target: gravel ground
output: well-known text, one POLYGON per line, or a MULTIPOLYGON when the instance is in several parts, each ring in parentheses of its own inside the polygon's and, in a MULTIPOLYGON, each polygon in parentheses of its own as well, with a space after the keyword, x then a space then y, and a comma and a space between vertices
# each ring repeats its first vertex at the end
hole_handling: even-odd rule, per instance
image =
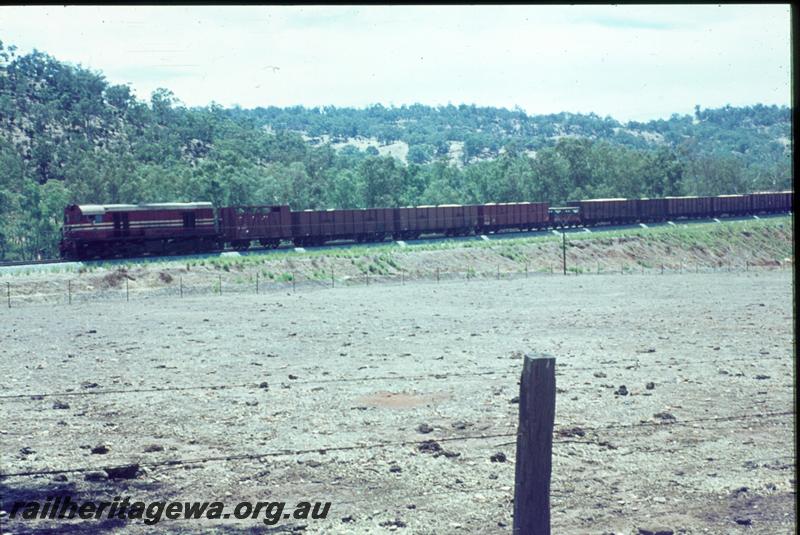
MULTIPOLYGON (((657 533, 795 533, 795 467, 792 273, 782 272, 548 277, 508 280, 422 282, 248 295, 205 296, 22 307, 0 311, 2 473, 101 468, 135 462, 142 467, 134 479, 106 479, 104 471, 4 477, 0 482, 5 512, 14 500, 67 494, 77 500, 130 496, 132 500, 220 500, 231 506, 240 501, 330 501, 328 519, 286 520, 268 529, 259 519, 216 521, 161 521, 158 531, 248 533, 255 529, 317 533, 511 533, 518 385, 524 352, 556 356, 558 390, 551 501, 553 533, 657 533)), ((3 532, 152 532, 142 521, 13 522, 6 513, 0 517, 3 532)))

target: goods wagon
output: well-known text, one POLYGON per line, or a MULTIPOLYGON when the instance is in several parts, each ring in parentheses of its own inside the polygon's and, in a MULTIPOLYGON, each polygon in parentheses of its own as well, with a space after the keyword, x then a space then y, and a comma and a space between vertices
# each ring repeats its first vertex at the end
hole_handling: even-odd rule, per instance
POLYGON ((787 212, 793 212, 793 202, 794 198, 793 195, 793 191, 785 191, 780 193, 781 198, 781 202, 782 211, 787 212))
POLYGON ((750 211, 750 197, 746 195, 720 195, 722 196, 713 197, 712 207, 713 205, 713 216, 732 216, 745 214, 750 211))
POLYGON ((638 219, 641 221, 661 221, 667 218, 667 200, 662 198, 651 199, 646 198, 637 200, 637 207, 638 219))
POLYGON ((496 209, 496 203, 487 203, 489 204, 479 205, 478 209, 479 217, 479 228, 480 232, 492 232, 496 227, 497 220, 496 209))
POLYGON ((168 254, 172 252, 188 253, 210 251, 220 247, 213 208, 210 202, 186 203, 83 205, 70 205, 66 208, 60 250, 62 258, 77 259, 145 254, 168 254))
POLYGON ((623 223, 636 221, 638 217, 637 200, 631 199, 618 198, 616 199, 604 199, 573 201, 566 203, 570 206, 577 206, 580 210, 581 218, 583 225, 623 223))
POLYGON ((700 197, 684 196, 682 197, 667 197, 667 214, 669 219, 695 218, 700 217, 708 217, 712 215, 713 211, 713 197, 700 197))
POLYGON ((437 207, 440 212, 440 219, 443 223, 442 232, 448 236, 468 235, 477 225, 477 208, 473 206, 467 206, 451 204, 444 204, 437 207))
POLYGON ((380 208, 369 209, 361 210, 361 215, 354 217, 358 231, 356 238, 359 241, 383 241, 387 235, 393 234, 394 230, 394 216, 393 209, 380 208))
POLYGON ((756 192, 749 195, 750 199, 750 207, 753 213, 771 213, 790 212, 792 208, 792 192, 756 192))
POLYGON ((479 208, 479 225, 482 232, 494 232, 508 227, 510 223, 509 205, 502 203, 488 203, 479 208))
POLYGON ((236 249, 245 249, 249 247, 252 241, 256 240, 263 246, 275 248, 280 245, 281 240, 290 240, 292 236, 292 225, 290 209, 288 205, 280 205, 278 206, 251 206, 229 207, 220 208, 218 213, 220 234, 223 241, 236 249))
POLYGON ((415 218, 415 236, 418 237, 423 234, 430 233, 439 227, 437 220, 436 206, 424 205, 414 208, 415 218))
POLYGON ((549 221, 549 226, 556 228, 563 228, 576 227, 582 224, 580 210, 577 206, 569 206, 567 207, 550 207, 548 211, 549 221))
POLYGON ((410 239, 414 237, 415 231, 415 216, 413 207, 401 207, 392 210, 394 221, 394 239, 410 239))
POLYGON ((522 227, 528 230, 531 230, 545 228, 550 225, 549 204, 547 203, 531 202, 533 203, 521 203, 523 211, 523 217, 524 219, 522 227))
POLYGON ((310 210, 297 212, 291 211, 292 233, 292 238, 295 245, 300 246, 311 245, 315 243, 316 236, 314 233, 319 226, 317 222, 317 212, 310 210))

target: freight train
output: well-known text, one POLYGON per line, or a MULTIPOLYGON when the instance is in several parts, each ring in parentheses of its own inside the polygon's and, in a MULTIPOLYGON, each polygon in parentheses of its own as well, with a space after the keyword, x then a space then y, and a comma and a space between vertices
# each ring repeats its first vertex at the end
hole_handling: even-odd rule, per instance
POLYGON ((297 246, 314 246, 341 240, 381 242, 389 237, 395 240, 415 239, 423 235, 460 236, 495 233, 508 230, 524 231, 581 226, 590 226, 769 213, 793 212, 792 191, 709 197, 670 197, 654 199, 598 199, 569 202, 567 206, 553 207, 541 202, 497 203, 478 205, 447 205, 389 208, 291 211, 287 205, 215 207, 209 202, 148 204, 70 205, 65 208, 60 254, 63 259, 85 259, 218 252, 226 249, 245 250, 255 243, 276 249, 282 242, 290 242, 297 246))

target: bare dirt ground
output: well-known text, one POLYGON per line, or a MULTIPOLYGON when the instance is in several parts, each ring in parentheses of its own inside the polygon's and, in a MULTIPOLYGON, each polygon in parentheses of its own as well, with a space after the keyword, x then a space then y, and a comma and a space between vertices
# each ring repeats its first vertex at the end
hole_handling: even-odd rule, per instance
MULTIPOLYGON (((249 294, 17 307, 0 311, 1 442, 3 510, 8 511, 12 501, 66 493, 76 500, 130 496, 133 500, 225 501, 331 501, 328 520, 286 520, 269 530, 317 533, 511 533, 518 384, 523 352, 543 352, 556 357, 558 390, 551 501, 553 533, 795 533, 794 386, 792 273, 775 272, 547 277, 524 279, 427 282, 249 294), (134 479, 107 479, 101 468, 135 462, 142 468, 134 479), (8 476, 18 472, 89 469, 61 474, 8 476)), ((143 521, 13 521, 2 514, 2 532, 153 532, 143 521)), ((218 521, 161 521, 155 531, 266 532, 260 519, 218 521)))

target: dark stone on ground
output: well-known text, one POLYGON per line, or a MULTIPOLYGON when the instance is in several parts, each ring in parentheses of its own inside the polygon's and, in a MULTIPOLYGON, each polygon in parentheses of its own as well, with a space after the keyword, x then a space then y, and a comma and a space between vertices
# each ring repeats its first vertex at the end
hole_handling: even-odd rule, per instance
POLYGON ((434 440, 427 440, 418 445, 418 451, 425 453, 436 453, 442 451, 442 448, 439 443, 434 440))
POLYGON ((107 474, 109 479, 132 479, 136 478, 139 472, 139 464, 131 464, 129 465, 106 468, 105 470, 107 474))
POLYGON ((638 530, 638 535, 674 535, 674 530, 667 528, 659 527, 655 528, 651 527, 645 528, 640 527, 638 530))
POLYGON ((582 437, 586 435, 585 430, 579 427, 570 427, 572 428, 561 429, 557 431, 557 435, 564 437, 582 437))
POLYGON ((104 481, 108 479, 106 472, 102 471, 89 471, 84 474, 84 479, 87 481, 104 481))
POLYGON ((501 463, 506 462, 507 458, 505 454, 501 452, 500 452, 493 454, 490 458, 491 462, 499 462, 501 463))

